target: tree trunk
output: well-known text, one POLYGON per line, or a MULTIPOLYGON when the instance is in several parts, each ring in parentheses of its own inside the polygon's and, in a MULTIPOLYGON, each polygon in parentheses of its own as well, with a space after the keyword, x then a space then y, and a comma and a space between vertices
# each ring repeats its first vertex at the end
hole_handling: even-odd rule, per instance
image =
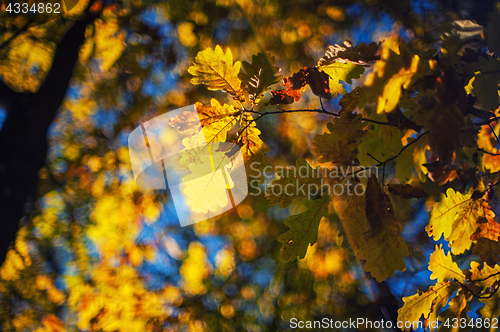
POLYGON ((63 100, 78 59, 79 50, 85 39, 84 33, 87 25, 96 17, 88 15, 84 20, 75 22, 65 35, 57 47, 51 68, 39 91, 33 94, 27 93, 17 93, 0 81, 0 103, 7 111, 7 117, 0 131, 0 266, 4 261, 9 247, 15 240, 19 227, 19 223, 23 216, 29 217, 36 197, 38 178, 38 172, 45 163, 48 149, 47 134, 48 127, 54 119, 63 100))

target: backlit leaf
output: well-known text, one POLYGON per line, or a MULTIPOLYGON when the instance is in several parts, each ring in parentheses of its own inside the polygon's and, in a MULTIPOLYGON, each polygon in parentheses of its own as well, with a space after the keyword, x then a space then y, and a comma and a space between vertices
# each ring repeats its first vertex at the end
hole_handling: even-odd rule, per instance
POLYGON ((432 73, 431 70, 434 62, 422 60, 418 55, 412 53, 406 45, 400 44, 400 56, 391 50, 386 48, 382 49, 381 59, 375 63, 373 74, 368 75, 365 84, 365 95, 368 101, 377 103, 377 113, 388 112, 392 111, 397 105, 401 96, 402 88, 407 89, 421 77, 432 73))
POLYGON ((244 72, 240 72, 238 76, 242 81, 243 85, 250 96, 250 100, 255 104, 257 104, 265 91, 269 89, 270 86, 280 81, 282 75, 275 75, 280 72, 280 68, 274 66, 276 58, 268 53, 261 52, 256 55, 253 55, 251 64, 245 61, 242 62, 244 72))
MULTIPOLYGON (((403 298, 404 306, 398 310, 398 321, 407 322, 418 322, 423 315, 424 320, 428 322, 435 321, 440 310, 443 307, 447 304, 450 297, 453 293, 459 289, 458 284, 445 281, 430 287, 428 291, 424 292, 420 292, 414 295, 403 298)), ((403 331, 412 331, 411 327, 404 326, 403 331)), ((435 331, 435 328, 430 330, 435 331)))
POLYGON ((454 263, 450 252, 446 255, 445 255, 441 245, 439 248, 436 244, 435 251, 430 255, 429 266, 429 270, 433 272, 430 278, 433 279, 437 279, 438 283, 451 279, 452 280, 456 279, 462 281, 466 277, 459 268, 455 261, 454 263))
POLYGON ((349 62, 345 63, 339 62, 335 62, 325 65, 318 65, 318 69, 323 72, 327 74, 330 78, 329 85, 330 89, 330 93, 336 98, 339 94, 344 95, 346 92, 343 86, 339 81, 343 81, 349 84, 352 84, 352 79, 359 79, 364 72, 364 68, 355 64, 349 62))
POLYGON ((340 111, 340 117, 331 120, 333 121, 326 124, 329 132, 321 135, 315 135, 313 143, 313 151, 319 158, 319 162, 325 163, 330 162, 338 164, 349 165, 358 164, 357 152, 357 148, 359 141, 367 132, 362 129, 366 126, 361 120, 362 115, 344 111, 340 111))
POLYGON ((480 199, 472 199, 473 190, 472 189, 466 194, 461 194, 450 187, 445 194, 440 194, 440 201, 434 205, 430 215, 430 220, 426 230, 429 236, 437 240, 442 236, 448 241, 451 248, 451 252, 455 255, 461 254, 470 248, 472 244, 471 235, 475 232, 478 227, 477 221, 482 211, 482 205, 483 201, 480 199))
POLYGON ((330 196, 326 193, 322 198, 314 200, 309 200, 305 202, 307 209, 306 211, 296 215, 294 215, 285 220, 285 224, 291 229, 277 237, 277 240, 283 243, 280 251, 282 260, 286 262, 293 260, 298 257, 301 259, 305 257, 309 245, 312 245, 316 243, 318 236, 318 230, 319 224, 323 217, 327 217, 328 213, 328 204, 330 200, 330 196))
POLYGON ((187 69, 194 76, 191 80, 191 84, 205 84, 209 90, 224 90, 234 98, 241 98, 241 80, 237 77, 240 71, 241 63, 238 61, 233 64, 233 57, 230 49, 228 48, 225 53, 223 51, 219 45, 217 45, 214 50, 208 48, 198 53, 193 63, 195 63, 187 69))

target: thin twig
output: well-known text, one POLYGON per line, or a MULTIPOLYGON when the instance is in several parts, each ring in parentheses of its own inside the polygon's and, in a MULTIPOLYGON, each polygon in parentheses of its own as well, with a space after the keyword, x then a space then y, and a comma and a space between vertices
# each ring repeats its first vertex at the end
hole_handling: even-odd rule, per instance
MULTIPOLYGON (((257 120, 263 117, 263 116, 275 114, 292 113, 306 112, 313 113, 317 113, 330 115, 336 117, 340 117, 340 114, 332 112, 327 111, 324 109, 299 109, 287 110, 279 108, 278 109, 277 111, 272 111, 261 113, 258 112, 253 110, 247 110, 247 112, 258 114, 260 115, 258 119, 254 119, 257 120)), ((371 119, 362 117, 364 118, 360 119, 364 122, 368 122, 381 125, 396 126, 395 124, 392 124, 388 122, 384 122, 371 119)))
POLYGON ((500 141, 497 135, 494 130, 494 129, 489 122, 488 125, 495 137, 497 141, 497 143, 499 143, 500 145, 500 141))
POLYGON ((363 167, 360 169, 354 172, 348 174, 343 177, 342 180, 346 178, 348 176, 354 175, 360 172, 364 171, 368 169, 377 167, 384 166, 390 162, 397 158, 410 146, 414 144, 418 141, 424 136, 430 132, 426 131, 419 136, 413 141, 405 146, 394 156, 384 161, 372 166, 368 167, 363 167))

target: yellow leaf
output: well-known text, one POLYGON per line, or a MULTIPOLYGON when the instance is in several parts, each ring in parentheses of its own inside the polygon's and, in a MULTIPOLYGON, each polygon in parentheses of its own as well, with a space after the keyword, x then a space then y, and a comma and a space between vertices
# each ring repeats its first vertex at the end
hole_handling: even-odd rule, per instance
POLYGON ((241 98, 241 81, 238 77, 239 72, 242 64, 238 61, 233 64, 233 57, 229 47, 225 54, 218 44, 214 50, 208 48, 205 50, 198 53, 194 61, 194 64, 188 68, 188 72, 194 76, 191 80, 191 84, 203 84, 207 85, 209 90, 225 90, 232 96, 236 98, 241 98))
POLYGON ((421 77, 427 75, 431 74, 434 63, 430 61, 421 60, 419 56, 412 53, 405 44, 400 44, 400 55, 387 48, 382 49, 381 59, 375 64, 373 73, 367 76, 365 84, 365 95, 368 101, 377 102, 377 113, 388 112, 392 111, 397 105, 401 96, 401 87, 407 89, 421 77))
MULTIPOLYGON (((251 114, 247 113, 243 113, 241 121, 241 127, 237 143, 241 148, 241 152, 244 162, 250 191, 253 188, 252 181, 260 183, 264 183, 264 178, 263 173, 256 170, 257 169, 262 170, 268 163, 265 154, 270 151, 269 147, 264 143, 260 137, 261 131, 257 128, 254 120, 251 114)), ((235 178, 236 184, 240 189, 241 183, 235 178)))
POLYGON ((452 254, 456 255, 461 254, 470 248, 472 244, 471 236, 478 228, 477 220, 481 211, 483 199, 471 199, 473 191, 472 187, 468 194, 463 195, 450 187, 445 194, 441 194, 440 198, 440 202, 435 204, 431 212, 430 220, 426 230, 429 236, 437 240, 443 235, 445 240, 449 242, 452 254))
POLYGON ((430 257, 429 266, 429 270, 433 272, 430 278, 433 279, 437 279, 437 283, 450 279, 456 279, 460 281, 466 278, 458 266, 457 263, 453 262, 451 254, 445 255, 441 245, 439 248, 436 244, 435 250, 430 257))
MULTIPOLYGON (((430 287, 427 292, 420 292, 414 295, 407 297, 403 297, 404 306, 398 310, 398 321, 403 322, 408 322, 409 326, 405 326, 404 327, 403 331, 412 331, 411 327, 413 327, 415 331, 418 326, 410 326, 413 323, 418 322, 423 315, 426 322, 435 321, 440 310, 440 309, 446 305, 451 294, 459 288, 458 284, 445 281, 430 287)), ((432 327, 431 330, 435 330, 432 327)))

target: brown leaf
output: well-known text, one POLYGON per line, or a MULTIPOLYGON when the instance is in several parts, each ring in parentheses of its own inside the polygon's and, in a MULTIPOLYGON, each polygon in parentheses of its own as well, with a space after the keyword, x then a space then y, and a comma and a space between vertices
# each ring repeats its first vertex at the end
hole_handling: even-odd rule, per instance
POLYGON ((377 44, 375 43, 371 43, 367 46, 365 43, 361 43, 354 47, 350 41, 346 40, 342 45, 335 44, 327 47, 326 53, 324 57, 320 59, 320 65, 327 65, 331 63, 336 61, 344 63, 348 62, 359 65, 366 66, 370 63, 380 59, 380 57, 376 54, 381 43, 377 44))
POLYGON ((482 262, 486 262, 490 267, 494 267, 499 261, 500 251, 500 243, 483 237, 479 239, 473 249, 473 253, 480 256, 479 260, 482 262))
POLYGON ((397 221, 394 215, 394 212, 392 204, 388 195, 384 193, 378 182, 376 175, 371 174, 366 187, 365 204, 365 208, 366 216, 370 231, 370 236, 374 237, 381 231, 388 228, 399 225, 397 232, 402 231, 401 226, 397 221))
POLYGON ((421 131, 422 127, 410 120, 403 114, 399 108, 400 107, 396 107, 393 111, 385 113, 390 124, 395 126, 402 131, 404 131, 408 129, 411 129, 418 133, 419 132, 421 131))
POLYGON ((323 72, 321 72, 316 68, 310 68, 306 77, 306 81, 310 86, 313 93, 318 96, 325 99, 331 99, 332 95, 330 94, 329 81, 329 75, 323 72))
POLYGON ((425 191, 422 185, 412 186, 408 184, 388 184, 387 186, 389 191, 391 194, 399 196, 405 199, 415 198, 419 198, 428 197, 429 195, 425 191))
POLYGON ((268 104, 274 105, 287 104, 291 104, 301 99, 301 89, 293 89, 290 84, 290 78, 283 78, 283 85, 287 88, 279 90, 274 90, 270 91, 273 96, 270 100, 268 104))
POLYGON ((428 138, 428 143, 432 150, 437 156, 440 162, 445 166, 451 164, 454 152, 461 147, 460 140, 460 128, 465 125, 464 119, 461 113, 454 104, 443 105, 438 103, 427 116, 424 126, 424 130, 429 131, 428 138))

